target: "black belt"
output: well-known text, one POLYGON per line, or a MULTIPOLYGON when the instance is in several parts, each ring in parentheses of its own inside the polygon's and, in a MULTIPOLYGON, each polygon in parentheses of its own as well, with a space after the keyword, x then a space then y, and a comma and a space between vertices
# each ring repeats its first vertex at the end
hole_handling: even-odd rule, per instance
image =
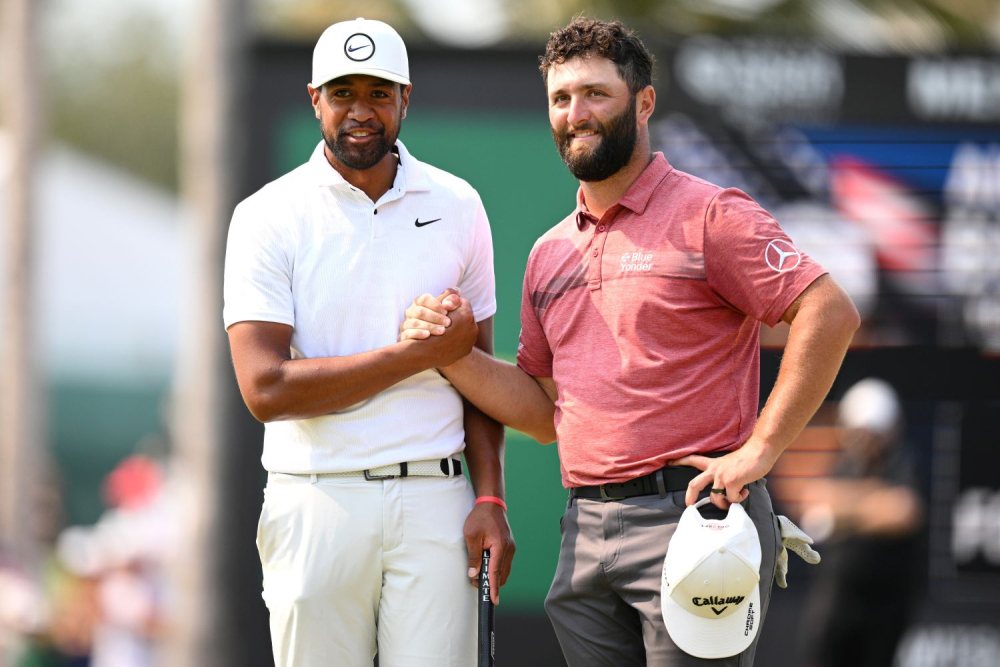
MULTIPOLYGON (((630 497, 657 494, 663 496, 668 492, 685 490, 690 482, 702 472, 696 468, 687 466, 674 467, 668 466, 649 474, 619 483, 609 483, 601 485, 576 487, 570 489, 570 496, 576 498, 599 499, 604 501, 619 500, 630 497)), ((715 452, 703 455, 708 457, 717 458, 731 452, 715 452)))

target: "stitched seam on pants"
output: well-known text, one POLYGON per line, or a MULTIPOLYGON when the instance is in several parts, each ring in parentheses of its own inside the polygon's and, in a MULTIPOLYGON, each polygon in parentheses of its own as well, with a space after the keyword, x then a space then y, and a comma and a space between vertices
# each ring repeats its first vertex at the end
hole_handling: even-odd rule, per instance
POLYGON ((613 518, 615 519, 617 526, 615 543, 610 560, 607 562, 601 561, 601 567, 606 583, 611 584, 609 577, 609 570, 614 567, 619 559, 624 537, 623 507, 621 503, 614 502, 614 507, 610 501, 604 504, 605 512, 610 506, 615 513, 613 518))
MULTIPOLYGON (((754 655, 760 644, 760 637, 765 619, 764 612, 765 608, 769 609, 769 603, 777 567, 777 557, 781 547, 780 527, 776 515, 773 510, 773 500, 769 515, 769 519, 773 528, 775 538, 770 540, 772 548, 772 567, 765 585, 764 576, 758 584, 760 594, 761 604, 760 615, 757 621, 760 625, 758 629, 758 634, 755 640, 754 655)), ((749 656, 750 650, 749 648, 739 655, 739 667, 750 667, 752 663, 749 656)), ((760 479, 754 483, 766 493, 766 487, 760 479)), ((749 516, 749 496, 746 509, 749 516)))

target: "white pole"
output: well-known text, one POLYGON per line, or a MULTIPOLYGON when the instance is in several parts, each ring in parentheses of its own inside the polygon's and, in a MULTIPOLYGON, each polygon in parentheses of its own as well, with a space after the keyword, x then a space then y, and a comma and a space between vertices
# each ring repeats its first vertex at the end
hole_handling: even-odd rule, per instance
POLYGON ((221 277, 225 235, 235 186, 232 165, 232 146, 228 146, 234 93, 239 90, 237 76, 247 7, 244 0, 204 0, 200 3, 182 86, 180 172, 181 193, 188 218, 185 241, 191 254, 189 291, 183 301, 187 309, 181 319, 182 338, 176 379, 173 424, 176 477, 181 486, 181 551, 173 569, 172 582, 174 598, 169 632, 162 645, 161 664, 171 667, 224 666, 232 664, 225 633, 225 590, 217 575, 225 568, 218 545, 227 532, 222 505, 223 433, 224 417, 226 344, 222 327, 221 277))
POLYGON ((2 385, 0 389, 0 488, 0 520, 4 548, 21 560, 34 556, 29 520, 28 488, 36 479, 33 462, 41 457, 31 455, 40 447, 38 382, 36 373, 33 322, 33 192, 38 127, 37 118, 38 111, 34 49, 35 38, 32 0, 7 0, 3 23, 3 59, 6 64, 4 98, 8 143, 6 182, 6 226, 3 243, 5 273, 3 281, 4 327, 2 333, 2 385))
MULTIPOLYGON (((36 537, 32 530, 32 499, 37 493, 39 451, 45 444, 42 440, 39 385, 35 365, 32 268, 34 203, 33 196, 39 109, 35 47, 37 43, 35 4, 32 0, 7 0, 4 5, 2 33, 3 82, 4 120, 7 126, 7 154, 0 157, 7 165, 4 182, 6 204, 3 243, 4 262, 3 291, 4 324, 0 336, 0 498, 0 549, 30 573, 34 569, 37 553, 36 537)), ((8 647, 0 646, 0 665, 11 659, 8 647)))

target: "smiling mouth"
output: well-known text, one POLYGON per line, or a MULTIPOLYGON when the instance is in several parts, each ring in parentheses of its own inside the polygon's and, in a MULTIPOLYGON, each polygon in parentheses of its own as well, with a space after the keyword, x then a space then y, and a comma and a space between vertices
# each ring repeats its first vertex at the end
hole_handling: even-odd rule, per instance
POLYGON ((341 136, 346 138, 348 141, 361 142, 366 141, 374 138, 380 135, 380 133, 375 131, 365 129, 367 130, 353 130, 341 133, 341 136))
POLYGON ((343 136, 353 137, 357 139, 362 139, 366 137, 373 137, 378 134, 382 134, 377 130, 372 130, 365 127, 360 127, 353 130, 349 130, 339 133, 343 136))
POLYGON ((569 133, 569 144, 588 144, 596 140, 600 137, 600 133, 595 130, 580 130, 569 133))

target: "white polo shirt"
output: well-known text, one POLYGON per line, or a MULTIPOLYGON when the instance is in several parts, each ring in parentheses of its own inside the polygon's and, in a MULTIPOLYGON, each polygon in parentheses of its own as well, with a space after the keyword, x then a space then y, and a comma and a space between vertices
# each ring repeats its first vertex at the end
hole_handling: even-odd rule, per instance
MULTIPOLYGON (((392 187, 374 205, 364 192, 352 186, 326 161, 321 141, 308 162, 259 190, 236 207, 229 231, 224 276, 224 321, 226 328, 239 321, 268 321, 292 325, 291 354, 293 359, 346 356, 394 344, 406 307, 421 293, 439 294, 447 287, 458 286, 472 304, 477 322, 493 315, 496 309, 492 243, 488 220, 477 192, 466 181, 412 158, 400 141, 395 144, 401 161, 392 187)), ((459 393, 436 370, 430 370, 411 377, 362 402, 326 416, 266 423, 262 464, 270 472, 303 473, 361 470, 398 462, 447 457, 464 449, 463 407, 459 393)))

